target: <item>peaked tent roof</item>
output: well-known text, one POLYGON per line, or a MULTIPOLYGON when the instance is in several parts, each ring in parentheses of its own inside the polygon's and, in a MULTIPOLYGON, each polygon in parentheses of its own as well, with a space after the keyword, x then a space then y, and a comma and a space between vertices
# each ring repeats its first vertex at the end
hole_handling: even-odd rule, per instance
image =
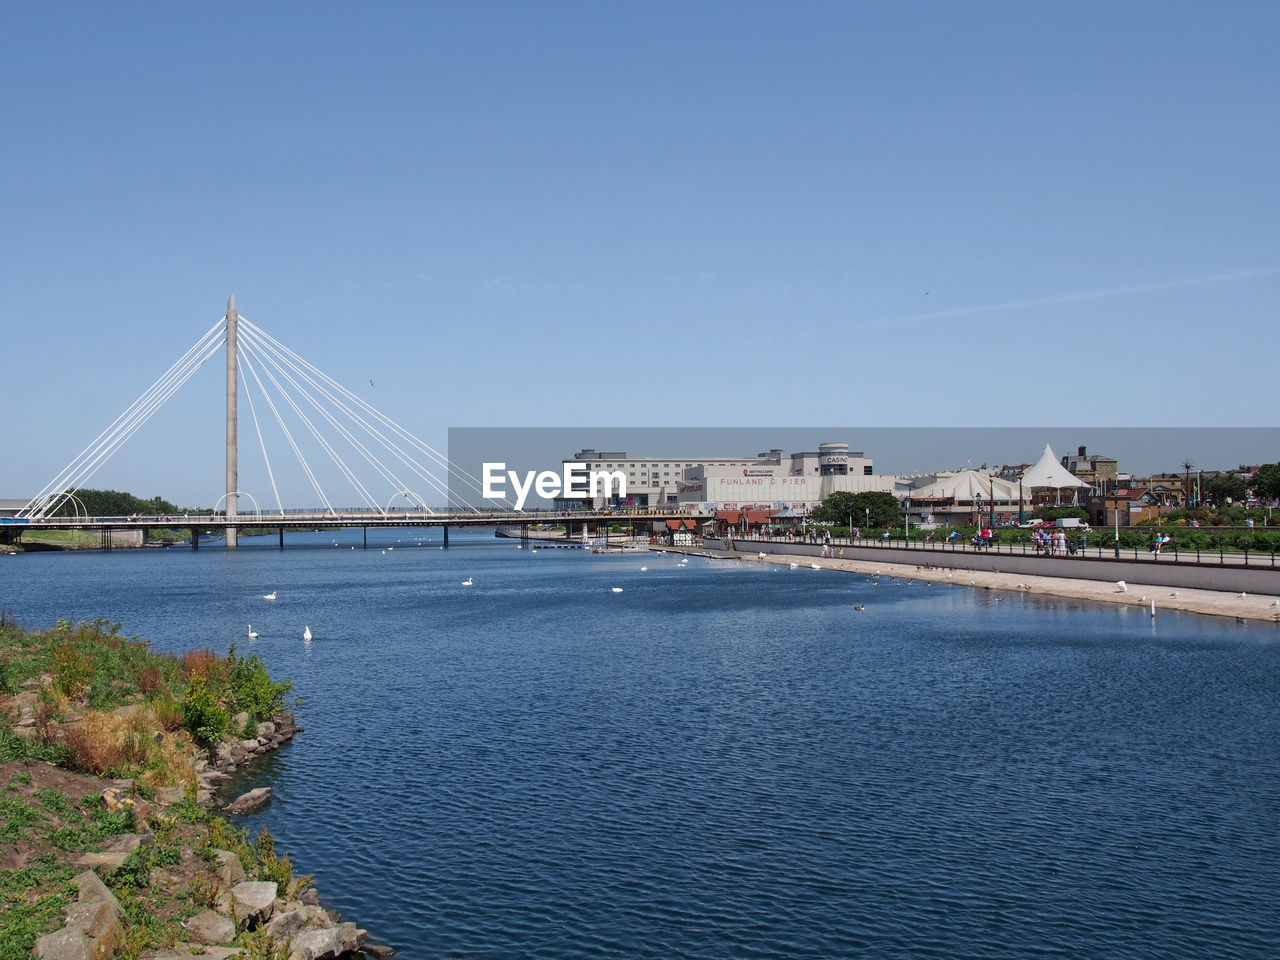
POLYGON ((973 470, 946 472, 935 475, 933 481, 908 492, 911 498, 971 500, 977 498, 1003 500, 1016 500, 1018 496, 1017 484, 973 470))
POLYGON ((1047 442, 1044 451, 1036 464, 1024 472, 1021 479, 1024 488, 1073 488, 1088 487, 1087 483, 1081 480, 1065 468, 1061 464, 1047 442))

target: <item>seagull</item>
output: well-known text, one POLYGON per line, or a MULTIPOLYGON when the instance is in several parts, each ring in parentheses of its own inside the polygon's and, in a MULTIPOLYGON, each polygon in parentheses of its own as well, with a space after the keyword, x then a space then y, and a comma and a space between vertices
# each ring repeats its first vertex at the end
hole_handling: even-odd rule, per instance
POLYGON ((1116 581, 1116 585, 1120 592, 1127 592, 1127 585, 1124 580, 1116 581))
POLYGON ((758 559, 762 560, 766 559, 766 554, 762 551, 758 553, 758 559))
POLYGON ((1242 599, 1246 598, 1247 594, 1243 591, 1238 594, 1238 598, 1242 599))
POLYGON ((252 640, 253 639, 257 639, 260 635, 253 629, 250 623, 248 626, 248 638, 252 640))
POLYGON ((1147 602, 1148 598, 1144 595, 1139 597, 1139 601, 1142 602, 1147 602))
POLYGON ((616 594, 623 592, 623 588, 619 587, 612 587, 610 591, 616 594))
POLYGON ((465 580, 461 581, 461 585, 469 587, 473 585, 473 577, 469 577, 465 580))
POLYGON ((313 635, 308 625, 304 627, 303 638, 305 642, 309 642, 313 639, 313 635))
POLYGON ((273 601, 277 599, 277 594, 274 590, 269 594, 263 596, 263 600, 273 601))
POLYGON ((799 564, 795 562, 791 562, 788 567, 793 570, 798 568, 799 564))
POLYGON ((1178 591, 1175 591, 1169 595, 1172 598, 1176 598, 1180 595, 1178 591))
POLYGON ((374 386, 374 382, 371 378, 370 381, 369 381, 372 388, 374 386))
POLYGON ((812 570, 819 570, 823 568, 820 565, 816 563, 811 563, 810 566, 812 570))
POLYGON ((1272 602, 1271 606, 1274 607, 1280 607, 1280 600, 1277 600, 1272 602))

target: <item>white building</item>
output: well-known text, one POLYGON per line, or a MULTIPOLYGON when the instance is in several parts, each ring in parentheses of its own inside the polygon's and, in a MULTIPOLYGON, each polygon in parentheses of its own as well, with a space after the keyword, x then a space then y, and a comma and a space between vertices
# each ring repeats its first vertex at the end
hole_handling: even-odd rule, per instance
MULTIPOLYGON (((589 470, 617 471, 627 478, 627 500, 637 505, 650 505, 680 503, 701 512, 738 508, 722 504, 747 502, 799 508, 804 504, 816 505, 833 490, 893 490, 892 478, 873 477, 873 461, 860 451, 850 452, 847 443, 821 443, 818 451, 796 452, 787 457, 780 447, 749 457, 677 457, 673 458, 631 457, 620 451, 581 450, 563 462, 582 463, 589 470)), ((594 506, 604 505, 600 499, 594 506)))

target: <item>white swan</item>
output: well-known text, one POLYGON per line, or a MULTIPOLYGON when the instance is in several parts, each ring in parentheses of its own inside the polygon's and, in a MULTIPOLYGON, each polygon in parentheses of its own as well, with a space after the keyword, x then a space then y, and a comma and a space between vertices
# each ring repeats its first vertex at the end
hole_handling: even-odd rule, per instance
POLYGON ((264 600, 273 601, 277 599, 277 594, 274 590, 269 594, 261 596, 264 600))
POLYGON ((313 635, 308 624, 304 628, 304 632, 303 637, 304 641, 309 642, 313 639, 313 635))
POLYGON ((792 562, 789 564, 789 568, 793 570, 798 569, 799 565, 800 564, 796 562, 792 562))
POLYGON ((461 581, 461 585, 469 587, 473 585, 473 577, 469 577, 465 580, 461 581))
POLYGON ((248 638, 252 640, 253 639, 257 639, 260 635, 253 629, 250 623, 248 626, 248 638))
POLYGON ((619 587, 614 587, 610 589, 614 593, 622 593, 624 588, 619 587))
POLYGON ((823 568, 820 565, 816 563, 811 563, 810 566, 812 570, 819 570, 823 568))

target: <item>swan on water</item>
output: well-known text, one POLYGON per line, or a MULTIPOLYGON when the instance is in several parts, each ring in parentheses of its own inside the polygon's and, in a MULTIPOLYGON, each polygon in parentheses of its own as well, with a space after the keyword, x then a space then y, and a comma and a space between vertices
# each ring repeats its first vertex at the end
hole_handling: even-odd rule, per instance
POLYGON ((469 577, 465 580, 461 581, 461 585, 469 587, 473 585, 473 577, 469 577))
POLYGON ((305 642, 309 642, 313 639, 313 635, 308 624, 304 628, 303 638, 305 642))
POLYGON ((253 639, 257 639, 260 635, 255 631, 254 631, 250 623, 248 626, 248 638, 252 640, 253 639))
POLYGON ((269 594, 263 596, 263 600, 273 601, 277 599, 277 594, 274 590, 269 594))
POLYGON ((648 566, 642 566, 640 569, 641 572, 646 572, 648 568, 646 567, 648 566))
POLYGON ((619 587, 612 587, 610 592, 617 593, 622 593, 624 588, 619 587))

